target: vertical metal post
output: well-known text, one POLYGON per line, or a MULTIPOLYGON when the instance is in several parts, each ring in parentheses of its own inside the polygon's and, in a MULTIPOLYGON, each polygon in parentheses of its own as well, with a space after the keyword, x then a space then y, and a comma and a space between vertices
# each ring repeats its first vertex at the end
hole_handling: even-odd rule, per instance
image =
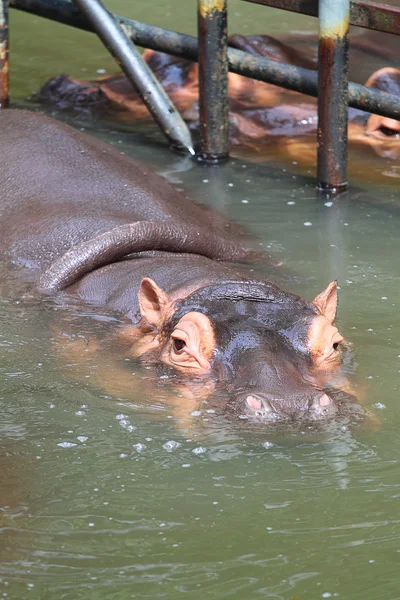
POLYGON ((227 0, 198 0, 198 32, 199 54, 199 91, 200 113, 200 158, 209 163, 217 163, 228 158, 229 147, 228 128, 228 69, 227 46, 227 0))
POLYGON ((347 136, 348 114, 348 37, 350 4, 349 0, 319 0, 319 76, 318 99, 318 152, 317 183, 318 189, 335 193, 339 193, 347 188, 347 136))
POLYGON ((8 40, 8 0, 0 0, 0 108, 7 108, 9 101, 9 63, 8 40))

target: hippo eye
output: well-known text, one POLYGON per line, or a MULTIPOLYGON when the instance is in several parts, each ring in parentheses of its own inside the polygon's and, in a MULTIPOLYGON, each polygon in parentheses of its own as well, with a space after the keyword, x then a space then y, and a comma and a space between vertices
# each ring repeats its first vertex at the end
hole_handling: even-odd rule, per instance
POLYGON ((337 342, 333 344, 333 350, 336 351, 338 350, 340 344, 341 343, 337 342))
POLYGON ((174 338, 173 341, 173 346, 175 351, 178 352, 180 351, 186 346, 186 342, 180 339, 174 338))

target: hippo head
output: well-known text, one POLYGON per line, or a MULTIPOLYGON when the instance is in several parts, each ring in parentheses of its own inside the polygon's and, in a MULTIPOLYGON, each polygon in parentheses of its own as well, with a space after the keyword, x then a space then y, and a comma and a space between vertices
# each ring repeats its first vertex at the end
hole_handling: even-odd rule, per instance
POLYGON ((342 363, 345 343, 334 323, 337 305, 337 284, 333 282, 311 302, 283 291, 271 283, 260 281, 223 281, 201 287, 183 299, 168 296, 153 280, 145 279, 140 286, 139 301, 142 318, 141 327, 144 334, 141 349, 136 353, 152 363, 163 363, 178 372, 178 379, 196 383, 210 391, 211 395, 225 398, 225 405, 237 415, 271 421, 280 420, 315 420, 337 414, 339 407, 329 386, 335 387, 342 363))
MULTIPOLYGON (((384 157, 395 159, 400 156, 400 121, 398 120, 373 114, 368 117, 365 127, 365 133, 368 137, 370 143, 378 154, 384 157)), ((390 67, 385 67, 373 73, 367 81, 366 86, 396 95, 400 95, 400 70, 390 67)))

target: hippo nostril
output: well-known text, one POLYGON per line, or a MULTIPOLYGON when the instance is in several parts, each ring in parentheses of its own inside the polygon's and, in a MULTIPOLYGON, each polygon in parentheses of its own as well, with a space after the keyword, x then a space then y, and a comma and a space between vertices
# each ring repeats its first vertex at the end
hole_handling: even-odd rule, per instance
POLYGON ((325 416, 328 414, 333 414, 335 411, 335 404, 331 397, 327 393, 321 392, 314 397, 310 406, 311 412, 315 415, 321 416, 325 416))
POLYGON ((268 401, 263 398, 259 396, 253 395, 248 395, 246 398, 246 403, 248 407, 255 411, 259 411, 264 414, 273 412, 273 410, 271 406, 268 401))
POLYGON ((319 405, 322 407, 326 407, 330 405, 331 401, 331 400, 327 394, 325 393, 323 393, 319 398, 319 405))
POLYGON ((263 408, 263 404, 260 398, 251 395, 246 398, 246 401, 249 407, 255 410, 262 410, 263 408))

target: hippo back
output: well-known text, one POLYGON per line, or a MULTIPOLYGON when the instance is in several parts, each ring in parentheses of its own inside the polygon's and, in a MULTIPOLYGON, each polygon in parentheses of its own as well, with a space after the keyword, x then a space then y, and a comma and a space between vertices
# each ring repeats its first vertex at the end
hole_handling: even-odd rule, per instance
POLYGON ((193 225, 213 230, 220 236, 229 236, 230 223, 223 218, 192 202, 185 194, 179 193, 164 180, 142 165, 115 148, 63 124, 37 113, 15 110, 0 111, 0 131, 3 153, 0 174, 0 253, 6 249, 19 258, 26 263, 38 261, 41 267, 50 263, 54 258, 74 245, 121 224, 139 221, 170 221, 182 225, 193 225))

